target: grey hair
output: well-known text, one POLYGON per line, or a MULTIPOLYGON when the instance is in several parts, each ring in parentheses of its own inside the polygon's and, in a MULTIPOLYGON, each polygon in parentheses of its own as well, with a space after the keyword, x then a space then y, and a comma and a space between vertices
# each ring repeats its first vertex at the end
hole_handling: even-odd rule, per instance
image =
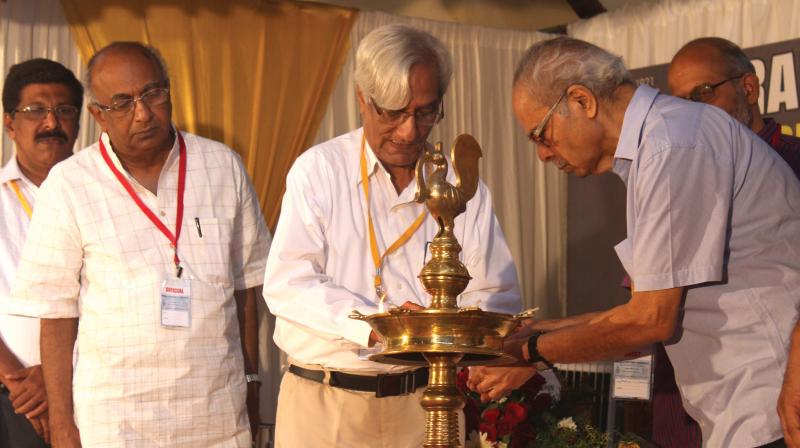
POLYGON ((374 100, 378 106, 390 109, 403 109, 410 101, 409 73, 413 65, 419 63, 436 63, 439 81, 439 95, 443 96, 449 85, 452 74, 452 63, 450 53, 438 39, 427 33, 401 24, 391 24, 375 29, 362 39, 356 52, 355 81, 362 94, 374 100))
POLYGON ((703 37, 691 41, 683 46, 674 56, 673 61, 685 50, 697 47, 708 47, 716 51, 722 63, 722 67, 724 70, 724 76, 730 77, 737 76, 747 73, 755 73, 755 69, 749 58, 738 45, 726 39, 717 37, 703 37))
MULTIPOLYGON (((570 85, 579 84, 589 89, 597 96, 604 99, 612 99, 615 91, 619 86, 627 84, 634 85, 633 78, 625 67, 622 59, 590 43, 569 37, 560 37, 536 43, 526 51, 517 66, 514 77, 514 86, 524 87, 532 97, 541 104, 555 103, 570 85)), ((566 108, 563 102, 559 111, 565 114, 566 108)))
POLYGON ((159 51, 154 47, 133 41, 115 41, 96 52, 90 59, 87 65, 86 87, 93 99, 94 95, 92 88, 92 84, 95 66, 100 59, 107 54, 117 51, 127 51, 131 50, 138 51, 148 59, 154 62, 161 72, 162 80, 167 88, 170 84, 170 79, 166 64, 159 51))

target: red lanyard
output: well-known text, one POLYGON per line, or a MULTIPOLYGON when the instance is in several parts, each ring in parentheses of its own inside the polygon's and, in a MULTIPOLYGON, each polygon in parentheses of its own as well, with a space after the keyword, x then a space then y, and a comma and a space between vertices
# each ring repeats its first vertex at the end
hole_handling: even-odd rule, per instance
POLYGON ((179 143, 179 160, 178 191, 176 221, 176 230, 174 235, 155 214, 143 202, 126 178, 113 163, 102 141, 102 136, 99 142, 100 151, 105 162, 136 204, 148 218, 169 240, 174 251, 174 261, 176 268, 176 276, 181 277, 182 270, 177 252, 178 242, 181 233, 184 204, 183 200, 184 196, 186 171, 186 149, 184 140, 180 132, 176 132, 179 143))

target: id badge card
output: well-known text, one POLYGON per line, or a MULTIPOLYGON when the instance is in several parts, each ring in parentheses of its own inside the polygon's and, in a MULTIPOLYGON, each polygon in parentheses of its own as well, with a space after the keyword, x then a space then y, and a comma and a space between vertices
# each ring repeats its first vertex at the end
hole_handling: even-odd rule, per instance
POLYGON ((614 399, 639 400, 650 400, 652 396, 653 386, 653 354, 649 353, 634 359, 630 359, 614 362, 614 367, 612 393, 614 399))
POLYGON ((189 279, 180 279, 172 278, 164 281, 161 288, 160 295, 161 324, 163 327, 182 328, 189 328, 191 323, 191 285, 189 279))

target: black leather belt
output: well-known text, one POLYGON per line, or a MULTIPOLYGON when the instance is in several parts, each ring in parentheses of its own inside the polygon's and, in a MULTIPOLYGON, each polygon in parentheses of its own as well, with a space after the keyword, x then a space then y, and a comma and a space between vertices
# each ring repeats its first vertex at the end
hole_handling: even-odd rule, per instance
MULTIPOLYGON (((358 375, 335 371, 330 371, 329 385, 333 387, 364 392, 374 392, 377 397, 397 396, 412 393, 418 388, 427 386, 429 373, 427 367, 412 371, 396 374, 382 374, 374 376, 358 375)), ((307 369, 291 364, 288 371, 302 378, 324 384, 325 371, 307 369)))

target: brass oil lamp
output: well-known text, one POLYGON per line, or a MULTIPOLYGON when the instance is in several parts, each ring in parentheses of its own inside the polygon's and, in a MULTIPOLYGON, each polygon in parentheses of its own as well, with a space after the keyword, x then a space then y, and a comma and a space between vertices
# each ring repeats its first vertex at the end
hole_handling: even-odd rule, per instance
POLYGON ((454 218, 466 210, 466 204, 474 195, 478 186, 478 162, 482 154, 479 144, 471 135, 463 134, 456 138, 451 149, 451 158, 456 178, 455 186, 447 182, 448 163, 439 142, 432 151, 425 151, 416 164, 417 202, 424 203, 439 224, 439 231, 430 245, 431 257, 418 276, 425 289, 432 297, 430 307, 420 310, 410 310, 395 308, 367 316, 354 310, 350 318, 366 321, 381 338, 383 350, 369 357, 373 361, 398 365, 429 366, 429 383, 420 402, 426 413, 426 429, 425 448, 459 447, 458 411, 465 405, 465 399, 456 386, 456 366, 503 364, 516 362, 515 358, 502 352, 502 341, 523 319, 535 315, 535 309, 514 315, 484 311, 477 307, 459 308, 456 297, 464 291, 471 278, 466 268, 458 257, 462 249, 453 232, 454 218), (426 166, 428 175, 425 179, 426 166))

